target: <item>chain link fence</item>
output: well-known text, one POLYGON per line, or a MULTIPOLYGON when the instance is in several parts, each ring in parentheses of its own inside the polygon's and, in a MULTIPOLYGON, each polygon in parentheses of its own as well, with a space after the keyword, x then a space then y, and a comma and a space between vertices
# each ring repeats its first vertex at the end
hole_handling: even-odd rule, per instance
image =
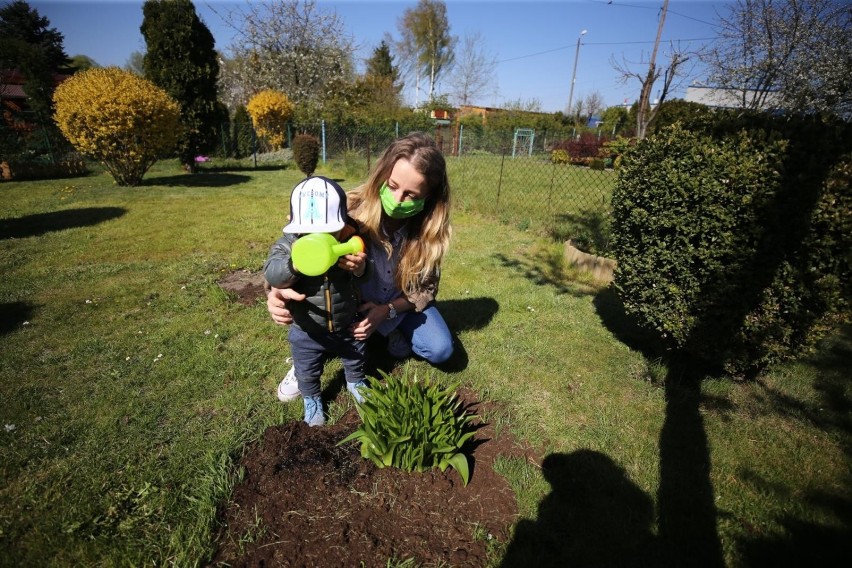
MULTIPOLYGON (((581 136, 575 131, 551 132, 519 127, 510 131, 490 129, 485 125, 435 124, 424 120, 419 124, 392 124, 386 127, 359 125, 337 125, 326 122, 288 125, 286 149, 274 151, 256 135, 250 123, 235 122, 220 129, 216 147, 212 154, 212 167, 258 167, 289 162, 292 158, 289 149, 293 136, 310 133, 320 141, 320 164, 352 186, 365 180, 371 166, 394 139, 413 130, 427 130, 441 147, 448 164, 454 207, 493 217, 522 229, 546 233, 560 240, 572 239, 583 250, 600 254, 607 253, 609 238, 610 199, 616 176, 607 159, 599 156, 606 137, 586 134, 581 136)), ((51 175, 58 165, 82 160, 55 127, 33 116, 21 116, 15 124, 5 121, 0 136, 0 161, 39 166, 39 172, 51 175)))
POLYGON ((41 115, 33 111, 16 110, 3 106, 0 110, 0 174, 0 180, 54 178, 68 177, 82 175, 88 171, 85 159, 70 145, 53 122, 45 121, 41 115))
MULTIPOLYGON (((573 240, 581 249, 598 254, 607 253, 609 240, 610 197, 617 177, 608 157, 600 157, 606 137, 595 134, 580 137, 574 129, 563 132, 537 132, 533 129, 518 128, 512 131, 491 130, 486 127, 466 127, 456 124, 430 126, 430 133, 442 149, 448 164, 454 207, 489 216, 522 229, 546 233, 560 240, 573 240)), ((310 134, 320 140, 320 165, 353 185, 365 180, 376 159, 395 138, 413 130, 397 123, 390 127, 344 126, 321 123, 288 125, 287 144, 296 134, 310 134)), ((235 125, 213 156, 223 158, 242 158, 257 167, 268 162, 288 161, 292 158, 288 149, 272 151, 254 133, 250 125, 235 125)))

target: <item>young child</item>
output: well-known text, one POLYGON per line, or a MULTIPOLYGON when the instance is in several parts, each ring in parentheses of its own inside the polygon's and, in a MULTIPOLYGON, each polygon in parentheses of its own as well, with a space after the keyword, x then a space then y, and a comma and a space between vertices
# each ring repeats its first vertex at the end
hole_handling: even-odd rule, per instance
MULTIPOLYGON (((275 288, 290 288, 306 297, 301 301, 293 301, 288 306, 294 319, 288 334, 293 365, 281 385, 295 378, 304 401, 304 421, 311 426, 319 426, 325 423, 322 406, 320 380, 324 364, 330 357, 339 356, 342 361, 348 389, 359 402, 363 400, 357 389, 365 385, 365 343, 353 337, 349 328, 355 319, 359 300, 354 279, 362 277, 366 269, 365 252, 344 256, 324 274, 317 276, 301 275, 294 267, 291 257, 292 244, 302 235, 309 233, 329 233, 339 240, 345 240, 357 231, 357 226, 347 213, 346 195, 341 187, 332 180, 315 175, 300 182, 292 191, 290 202, 290 221, 283 229, 284 235, 273 244, 264 267, 264 276, 268 283, 275 288)), ((279 385, 279 399, 288 400, 296 396, 282 397, 279 385)))

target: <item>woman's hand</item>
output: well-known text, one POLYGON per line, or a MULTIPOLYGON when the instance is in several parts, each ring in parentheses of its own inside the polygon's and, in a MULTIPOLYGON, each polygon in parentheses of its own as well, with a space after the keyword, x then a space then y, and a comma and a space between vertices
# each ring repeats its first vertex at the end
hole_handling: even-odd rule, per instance
POLYGON ((354 323, 351 328, 353 337, 358 340, 365 341, 377 330, 379 325, 387 318, 387 310, 386 306, 370 302, 366 302, 358 306, 358 311, 366 316, 361 321, 354 323))
POLYGON ((338 267, 351 272, 357 277, 363 276, 365 270, 366 258, 366 253, 362 252, 341 256, 338 262, 338 267))
POLYGON ((276 324, 283 325, 288 325, 292 324, 293 320, 291 313, 287 308, 287 302, 292 301, 300 301, 304 300, 306 296, 295 291, 290 288, 280 289, 272 287, 268 293, 267 298, 267 307, 272 319, 276 324))

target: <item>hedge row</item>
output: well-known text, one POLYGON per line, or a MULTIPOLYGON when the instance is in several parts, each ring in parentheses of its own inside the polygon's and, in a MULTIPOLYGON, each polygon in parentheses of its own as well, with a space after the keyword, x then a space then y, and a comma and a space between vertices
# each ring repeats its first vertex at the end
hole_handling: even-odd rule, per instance
POLYGON ((670 127, 640 143, 625 155, 613 198, 612 251, 618 262, 615 284, 627 310, 647 329, 655 330, 672 347, 717 364, 734 375, 751 375, 768 365, 799 353, 850 314, 852 263, 852 152, 852 131, 849 124, 820 120, 731 115, 703 128, 670 127))

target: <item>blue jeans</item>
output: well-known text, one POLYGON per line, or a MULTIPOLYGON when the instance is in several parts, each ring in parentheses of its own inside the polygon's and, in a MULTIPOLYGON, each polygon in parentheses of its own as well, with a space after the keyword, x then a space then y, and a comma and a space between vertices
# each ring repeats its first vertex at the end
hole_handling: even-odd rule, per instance
POLYGON ((402 314, 403 318, 396 328, 410 344, 414 353, 432 364, 439 364, 448 360, 453 352, 453 340, 448 326, 435 305, 431 303, 421 312, 410 311, 402 314))
POLYGON ((347 382, 355 383, 365 378, 366 346, 365 342, 356 340, 347 329, 337 333, 309 334, 297 326, 291 324, 288 336, 299 390, 303 397, 317 396, 321 394, 321 386, 320 381, 324 365, 327 360, 336 356, 341 358, 347 382))

